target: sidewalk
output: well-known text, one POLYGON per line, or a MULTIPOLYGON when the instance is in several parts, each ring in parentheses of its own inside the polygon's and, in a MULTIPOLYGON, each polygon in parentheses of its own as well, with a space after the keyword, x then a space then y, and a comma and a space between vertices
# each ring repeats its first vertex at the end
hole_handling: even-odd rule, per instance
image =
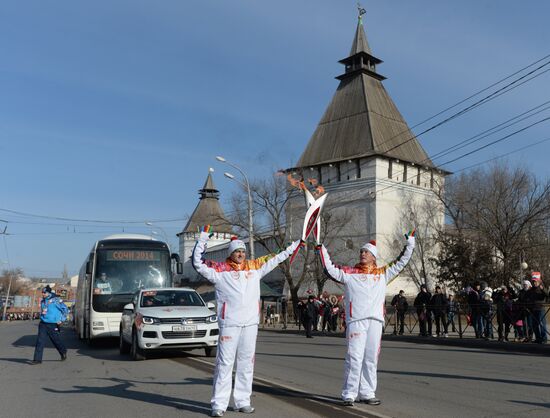
MULTIPOLYGON (((422 344, 456 346, 471 348, 498 350, 509 352, 525 353, 550 356, 550 344, 544 344, 512 342, 500 342, 496 340, 492 340, 476 339, 473 334, 467 333, 460 339, 457 333, 450 333, 448 338, 434 337, 421 337, 416 334, 394 335, 391 333, 385 332, 382 337, 383 341, 395 341, 422 344)), ((287 325, 287 329, 283 329, 281 324, 277 324, 273 326, 260 326, 259 331, 268 332, 292 334, 300 334, 305 336, 305 332, 303 327, 300 329, 293 323, 287 325)), ((324 333, 313 331, 313 337, 318 336, 340 338, 345 338, 345 333, 341 332, 328 332, 324 333)), ((386 329, 393 332, 393 326, 389 325, 386 329)))

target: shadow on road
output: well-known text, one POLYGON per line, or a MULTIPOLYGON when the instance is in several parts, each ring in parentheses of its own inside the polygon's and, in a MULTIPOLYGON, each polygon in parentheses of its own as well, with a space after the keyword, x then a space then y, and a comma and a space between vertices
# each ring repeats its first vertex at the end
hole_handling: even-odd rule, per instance
MULTIPOLYGON (((104 379, 116 383, 114 386, 74 386, 74 389, 66 390, 60 390, 49 388, 44 388, 43 390, 50 393, 62 394, 66 395, 75 394, 96 394, 138 401, 161 406, 173 407, 179 410, 200 413, 209 413, 211 409, 210 404, 187 399, 173 397, 150 392, 146 392, 132 389, 136 383, 149 383, 160 384, 157 382, 140 382, 114 378, 104 379)), ((189 378, 184 381, 177 383, 170 382, 170 384, 191 385, 201 385, 208 386, 208 390, 210 389, 211 379, 197 379, 189 378)))
POLYGON ((536 402, 531 402, 516 400, 508 400, 508 402, 521 404, 525 405, 529 405, 539 407, 550 408, 550 403, 536 402))
POLYGON ((432 373, 416 372, 397 371, 381 370, 379 368, 378 373, 398 375, 405 376, 413 376, 433 378, 440 378, 457 380, 458 379, 478 381, 488 382, 495 383, 502 383, 516 385, 521 385, 539 387, 550 387, 550 384, 537 381, 538 382, 533 382, 522 380, 501 379, 493 378, 470 376, 466 376, 451 374, 432 373))
POLYGON ((17 363, 26 364, 30 364, 32 363, 31 360, 24 358, 0 358, 0 361, 12 362, 17 363))

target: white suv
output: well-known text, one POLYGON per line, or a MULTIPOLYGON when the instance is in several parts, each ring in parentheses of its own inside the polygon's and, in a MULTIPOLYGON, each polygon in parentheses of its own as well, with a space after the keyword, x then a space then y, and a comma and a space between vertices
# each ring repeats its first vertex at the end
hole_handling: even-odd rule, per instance
POLYGON ((210 310, 215 307, 210 301, 207 305, 197 292, 191 289, 181 288, 160 288, 156 289, 142 289, 134 295, 132 303, 126 305, 122 314, 120 329, 120 354, 130 353, 134 360, 144 360, 148 351, 179 349, 188 350, 200 348, 204 348, 206 356, 211 357, 215 356, 218 342, 219 331, 216 314, 210 310))

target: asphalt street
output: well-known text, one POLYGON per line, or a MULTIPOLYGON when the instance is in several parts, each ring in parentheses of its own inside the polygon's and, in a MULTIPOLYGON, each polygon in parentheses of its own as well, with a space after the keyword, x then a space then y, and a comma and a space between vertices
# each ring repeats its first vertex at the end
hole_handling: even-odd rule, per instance
MULTIPOLYGON (((379 407, 357 405, 351 409, 341 406, 339 401, 344 365, 345 339, 319 336, 310 340, 299 334, 261 331, 258 339, 253 400, 257 417, 310 417, 314 416, 341 417, 363 416, 394 417, 546 417, 550 412, 550 356, 490 349, 384 340, 379 365, 379 387, 376 395, 384 401, 379 407)), ((2 384, 0 395, 0 417, 55 417, 59 416, 100 417, 104 416, 133 417, 151 416, 180 417, 209 416, 213 359, 204 358, 202 352, 174 353, 135 363, 127 357, 119 355, 116 341, 107 341, 95 347, 89 347, 77 340, 71 329, 64 329, 64 337, 69 348, 69 359, 62 363, 55 349, 47 347, 42 365, 30 365, 36 336, 36 322, 15 322, 0 325, 0 373, 2 384)), ((225 416, 243 416, 236 412, 228 411, 225 416)))

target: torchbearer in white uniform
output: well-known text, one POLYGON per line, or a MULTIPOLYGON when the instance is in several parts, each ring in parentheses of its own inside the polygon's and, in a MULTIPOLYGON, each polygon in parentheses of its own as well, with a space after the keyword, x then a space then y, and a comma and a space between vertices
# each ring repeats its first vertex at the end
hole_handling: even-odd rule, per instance
POLYGON ((239 412, 248 413, 255 412, 250 401, 252 389, 255 347, 260 315, 260 280, 291 255, 301 242, 296 241, 277 255, 272 254, 253 260, 245 260, 246 248, 244 242, 239 240, 232 240, 229 245, 229 258, 224 262, 207 261, 202 258, 209 238, 209 229, 207 225, 201 233, 193 251, 192 264, 198 273, 215 285, 218 321, 220 331, 213 386, 213 393, 211 401, 212 411, 211 416, 223 416, 228 406, 231 394, 233 365, 236 357, 237 363, 236 367, 235 386, 233 394, 235 406, 239 412))
POLYGON ((384 313, 386 286, 402 271, 411 258, 415 244, 414 230, 405 235, 407 242, 401 253, 393 263, 380 267, 376 265, 377 250, 375 241, 371 241, 363 246, 360 251, 360 262, 353 267, 335 266, 331 261, 325 246, 317 246, 325 272, 333 279, 345 285, 347 336, 347 352, 345 360, 344 386, 341 394, 345 406, 352 406, 356 399, 371 405, 378 405, 382 402, 374 396, 377 385, 377 366, 380 349, 382 330, 384 322, 384 313))

